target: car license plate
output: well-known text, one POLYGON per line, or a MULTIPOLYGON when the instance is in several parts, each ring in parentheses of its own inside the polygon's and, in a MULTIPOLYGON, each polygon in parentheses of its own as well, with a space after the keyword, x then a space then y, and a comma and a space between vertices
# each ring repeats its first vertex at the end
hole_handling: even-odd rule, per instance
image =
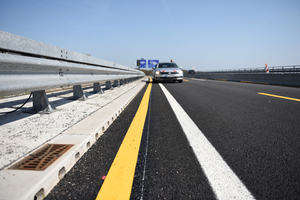
POLYGON ((165 75, 165 77, 174 77, 171 75, 165 75))

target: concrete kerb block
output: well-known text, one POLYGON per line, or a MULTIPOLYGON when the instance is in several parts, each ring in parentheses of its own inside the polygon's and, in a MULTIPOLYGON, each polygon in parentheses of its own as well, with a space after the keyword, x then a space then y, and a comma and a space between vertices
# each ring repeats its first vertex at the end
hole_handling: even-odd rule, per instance
POLYGON ((73 97, 68 98, 68 100, 78 100, 85 101, 87 98, 84 93, 81 85, 77 85, 73 86, 73 97))
POLYGON ((33 111, 41 111, 45 110, 50 111, 52 110, 52 108, 46 95, 45 90, 41 90, 43 91, 37 91, 33 92, 33 111))
POLYGON ((30 109, 24 109, 23 112, 26 113, 34 114, 38 113, 43 114, 49 114, 55 111, 57 111, 56 110, 55 106, 53 109, 46 95, 45 90, 40 90, 42 91, 35 91, 31 94, 33 94, 33 107, 30 109))
POLYGON ((114 80, 114 87, 118 87, 119 85, 119 81, 118 80, 114 80))
POLYGON ((102 94, 103 92, 102 88, 101 87, 99 82, 95 83, 93 83, 93 90, 94 88, 93 92, 95 93, 99 93, 102 94))
POLYGON ((106 81, 105 86, 106 84, 106 89, 113 89, 111 82, 112 81, 106 81))

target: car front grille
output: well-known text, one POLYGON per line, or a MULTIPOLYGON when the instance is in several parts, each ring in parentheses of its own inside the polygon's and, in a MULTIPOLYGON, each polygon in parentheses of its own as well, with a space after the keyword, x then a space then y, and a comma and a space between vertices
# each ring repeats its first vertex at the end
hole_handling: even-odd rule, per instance
POLYGON ((162 75, 167 74, 178 74, 178 72, 161 72, 162 75))

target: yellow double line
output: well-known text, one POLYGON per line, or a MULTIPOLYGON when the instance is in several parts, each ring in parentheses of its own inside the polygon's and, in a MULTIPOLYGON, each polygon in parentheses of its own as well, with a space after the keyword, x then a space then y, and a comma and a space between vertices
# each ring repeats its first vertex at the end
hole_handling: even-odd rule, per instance
POLYGON ((127 132, 123 141, 113 162, 111 166, 104 182, 97 196, 96 200, 109 199, 109 200, 114 199, 130 199, 131 192, 135 171, 139 150, 145 121, 148 109, 149 102, 151 89, 152 85, 152 80, 149 76, 150 81, 142 100, 135 116, 127 132))

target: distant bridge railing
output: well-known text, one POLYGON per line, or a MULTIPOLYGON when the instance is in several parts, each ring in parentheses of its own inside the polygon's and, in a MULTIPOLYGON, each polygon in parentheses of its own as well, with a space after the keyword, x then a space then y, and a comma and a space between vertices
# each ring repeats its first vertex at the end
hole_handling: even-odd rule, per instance
POLYGON ((214 71, 196 72, 196 74, 185 74, 185 77, 191 77, 207 79, 222 80, 242 82, 264 83, 265 84, 285 85, 290 86, 300 86, 300 65, 295 65, 291 66, 268 67, 270 73, 266 73, 265 68, 245 69, 224 70, 214 71))
POLYGON ((111 80, 115 86, 121 85, 129 81, 143 77, 144 73, 138 70, 123 66, 115 63, 92 57, 88 55, 71 51, 22 37, 5 32, 0 31, 0 96, 4 96, 22 93, 33 92, 33 111, 52 110, 51 106, 45 94, 45 90, 73 86, 73 99, 85 98, 81 85, 86 84, 93 83, 94 88, 94 92, 100 92, 102 91, 99 83, 105 81, 108 88, 111 88, 111 80))
MULTIPOLYGON (((259 67, 261 68, 244 68, 240 69, 226 70, 206 71, 204 72, 215 73, 260 73, 265 74, 266 72, 264 67, 259 67)), ((280 66, 268 67, 269 71, 269 73, 300 73, 300 65, 292 65, 290 66, 280 66)))

